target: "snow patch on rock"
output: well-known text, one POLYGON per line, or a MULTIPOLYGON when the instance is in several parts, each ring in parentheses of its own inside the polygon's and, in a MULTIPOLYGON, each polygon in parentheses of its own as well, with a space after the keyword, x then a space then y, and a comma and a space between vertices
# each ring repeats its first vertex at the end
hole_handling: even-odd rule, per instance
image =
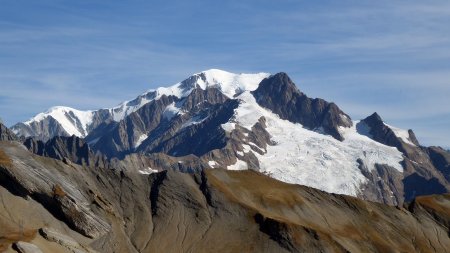
POLYGON ((137 148, 141 145, 144 140, 148 138, 148 135, 146 134, 142 134, 137 140, 134 146, 136 148, 137 148))
POLYGON ((248 166, 246 162, 241 160, 237 159, 236 163, 232 165, 227 166, 227 169, 230 170, 247 170, 248 168, 248 166))
POLYGON ((174 117, 180 113, 180 108, 175 105, 177 104, 173 103, 169 105, 168 105, 163 112, 163 117, 167 119, 168 120, 172 119, 174 117))
POLYGON ((148 175, 153 173, 157 173, 158 171, 159 170, 155 170, 149 167, 141 170, 139 170, 140 175, 141 174, 148 175))
POLYGON ((218 164, 214 161, 208 161, 208 165, 212 168, 213 168, 218 164))
POLYGON ((387 124, 383 122, 386 126, 390 128, 398 138, 399 138, 404 142, 411 145, 415 146, 415 144, 408 138, 410 137, 409 134, 408 130, 401 129, 387 124))

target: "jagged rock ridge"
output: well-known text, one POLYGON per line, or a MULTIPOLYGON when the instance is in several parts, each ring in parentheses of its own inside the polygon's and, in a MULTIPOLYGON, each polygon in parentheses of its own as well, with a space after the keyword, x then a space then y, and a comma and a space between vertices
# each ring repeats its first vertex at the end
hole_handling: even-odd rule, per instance
POLYGON ((299 123, 306 127, 313 129, 321 128, 325 132, 340 140, 344 139, 338 129, 340 126, 345 127, 352 127, 352 122, 350 117, 340 110, 336 104, 328 102, 319 98, 311 99, 299 90, 286 73, 279 73, 262 81, 257 89, 251 93, 255 96, 257 102, 263 107, 268 108, 282 118, 295 123, 299 123))

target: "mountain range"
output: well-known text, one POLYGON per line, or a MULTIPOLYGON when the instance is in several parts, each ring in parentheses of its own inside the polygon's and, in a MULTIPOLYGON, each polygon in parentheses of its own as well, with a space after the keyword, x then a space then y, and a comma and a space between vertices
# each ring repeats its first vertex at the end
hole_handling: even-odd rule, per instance
POLYGON ((396 205, 420 195, 449 192, 450 188, 448 167, 449 153, 438 147, 422 147, 411 130, 403 130, 385 123, 376 112, 364 119, 354 121, 335 104, 319 98, 310 98, 298 89, 286 73, 234 74, 220 70, 212 69, 195 74, 174 85, 150 90, 132 100, 124 102, 113 108, 88 111, 81 111, 67 107, 54 107, 25 122, 14 125, 11 129, 17 136, 33 139, 25 141, 30 149, 42 155, 44 150, 36 150, 35 146, 52 146, 53 138, 60 136, 81 138, 87 143, 92 154, 103 155, 102 161, 113 160, 125 161, 139 158, 143 171, 158 171, 172 169, 187 172, 199 171, 206 168, 225 168, 233 170, 249 169, 259 171, 284 182, 301 184, 329 192, 361 197, 365 199, 396 205))
POLYGON ((401 129, 384 122, 380 115, 374 113, 363 119, 354 120, 334 103, 305 95, 286 73, 236 74, 213 69, 195 74, 176 84, 151 90, 113 108, 85 111, 61 106, 55 107, 9 129, 0 123, 0 215, 0 251, 40 252, 20 250, 33 247, 49 252, 347 252, 445 252, 450 245, 450 153, 442 148, 422 146, 412 130, 401 129))

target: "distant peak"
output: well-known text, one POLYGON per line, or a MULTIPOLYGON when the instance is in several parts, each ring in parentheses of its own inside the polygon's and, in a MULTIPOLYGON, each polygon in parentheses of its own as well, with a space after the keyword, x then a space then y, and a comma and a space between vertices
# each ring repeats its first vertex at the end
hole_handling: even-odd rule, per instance
POLYGON ((196 74, 212 74, 210 75, 219 74, 230 74, 235 75, 235 73, 232 73, 224 70, 218 69, 210 69, 202 71, 199 73, 196 74))
POLYGON ((231 98, 238 93, 244 91, 252 91, 256 89, 261 81, 266 78, 270 76, 270 74, 261 72, 249 74, 243 73, 238 74, 218 69, 209 69, 193 75, 181 83, 180 88, 184 89, 198 87, 204 89, 213 87, 218 89, 227 96, 231 98))
POLYGON ((287 73, 283 72, 279 72, 271 76, 275 77, 288 78, 290 81, 290 78, 287 73))
POLYGON ((54 107, 50 107, 47 111, 48 112, 56 111, 60 111, 75 110, 74 108, 63 106, 52 106, 54 107))
POLYGON ((232 78, 238 76, 251 76, 264 75, 268 76, 271 74, 263 72, 245 73, 235 73, 219 69, 208 69, 195 74, 193 74, 193 76, 197 76, 199 75, 201 76, 214 78, 219 80, 221 79, 232 78))
POLYGON ((374 112, 374 113, 364 119, 364 121, 370 121, 383 122, 383 121, 380 115, 376 112, 374 112))
POLYGON ((412 145, 419 145, 419 144, 413 131, 411 130, 406 130, 399 128, 395 127, 385 123, 377 112, 375 112, 361 121, 365 123, 372 129, 370 133, 374 135, 374 140, 387 145, 391 146, 398 147, 397 142, 389 140, 389 136, 386 136, 389 132, 395 136, 396 138, 401 140, 405 143, 412 145))
POLYGON ((301 94, 300 90, 297 87, 291 79, 287 74, 283 72, 278 73, 270 76, 263 80, 258 88, 258 90, 266 90, 267 94, 273 94, 273 92, 280 93, 285 93, 289 94, 293 93, 297 93, 301 94))
POLYGON ((287 73, 283 72, 279 72, 269 78, 272 78, 281 81, 280 83, 285 84, 287 84, 295 86, 294 82, 292 80, 287 73))

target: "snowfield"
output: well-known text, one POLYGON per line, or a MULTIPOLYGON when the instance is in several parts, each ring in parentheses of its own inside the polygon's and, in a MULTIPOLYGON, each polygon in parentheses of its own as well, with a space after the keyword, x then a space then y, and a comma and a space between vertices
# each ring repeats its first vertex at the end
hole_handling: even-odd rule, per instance
MULTIPOLYGON (((358 133, 355 126, 357 121, 352 128, 340 128, 345 140, 341 142, 330 136, 306 129, 301 124, 297 124, 281 119, 275 114, 266 109, 259 106, 251 93, 247 91, 236 97, 242 101, 240 105, 235 111, 235 123, 250 130, 260 117, 265 116, 267 129, 276 145, 268 146, 266 154, 260 155, 244 146, 245 151, 253 152, 260 162, 261 171, 279 180, 290 183, 300 184, 320 189, 329 192, 356 196, 359 192, 360 186, 367 181, 358 167, 357 159, 361 159, 371 171, 376 163, 388 165, 401 172, 403 170, 400 163, 403 159, 402 154, 395 148, 386 146, 358 133)), ((228 131, 232 130, 226 123, 223 128, 228 131)), ((233 165, 233 169, 241 166, 233 165)))

